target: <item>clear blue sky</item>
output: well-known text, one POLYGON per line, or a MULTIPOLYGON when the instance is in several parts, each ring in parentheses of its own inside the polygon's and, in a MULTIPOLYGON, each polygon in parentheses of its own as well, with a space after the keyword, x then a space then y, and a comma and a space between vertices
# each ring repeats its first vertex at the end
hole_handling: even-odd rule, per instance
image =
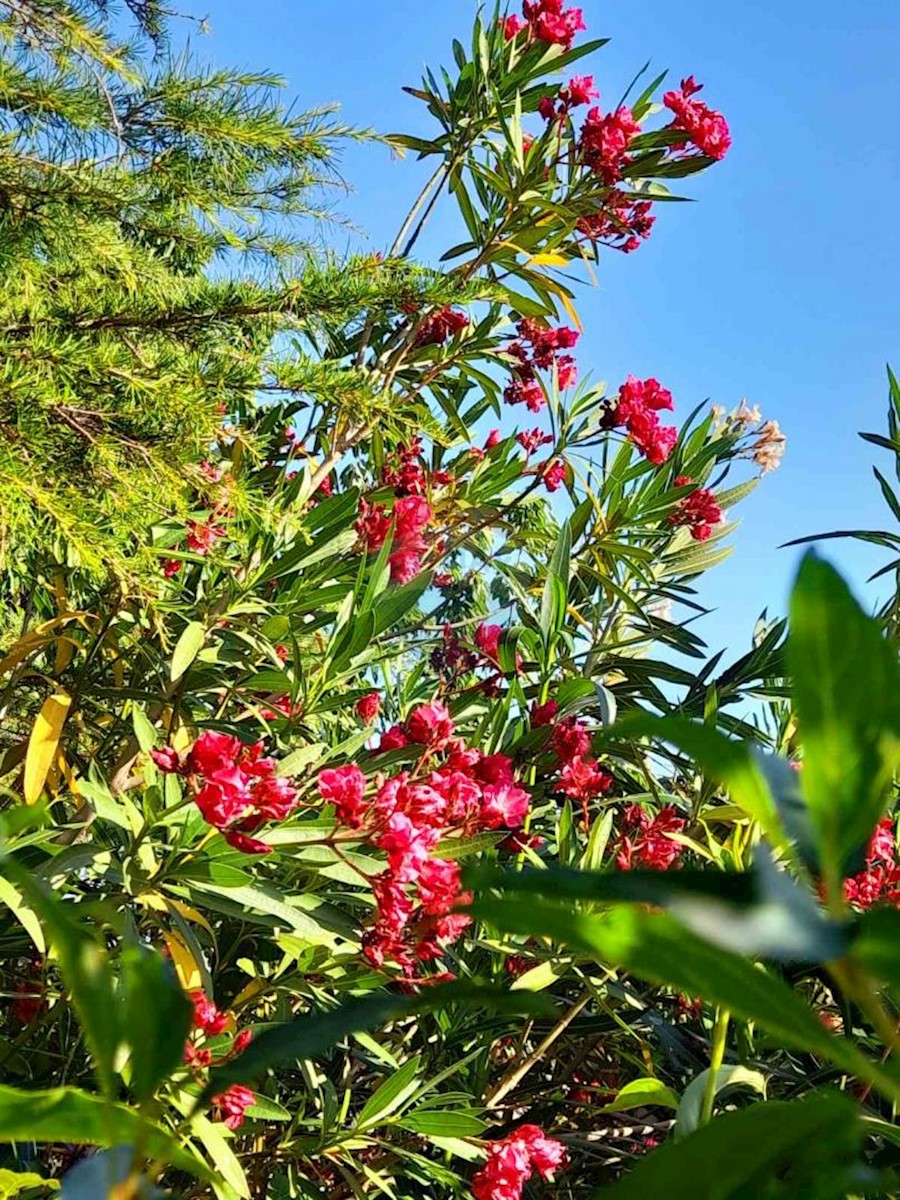
MULTIPOLYGON (((900 368, 900 141, 896 113, 896 70, 900 55, 900 4, 895 0, 684 0, 646 0, 636 5, 583 0, 589 35, 613 39, 590 63, 606 103, 617 99, 635 71, 648 60, 675 80, 691 72, 708 85, 704 98, 727 114, 735 142, 728 159, 685 188, 699 203, 664 208, 650 241, 628 259, 609 252, 601 264, 599 289, 586 291, 579 304, 586 331, 577 351, 582 370, 616 385, 626 374, 655 375, 672 389, 682 416, 705 397, 731 408, 744 396, 780 422, 790 441, 784 463, 741 507, 733 557, 703 582, 701 598, 717 610, 701 627, 712 648, 744 649, 760 610, 781 611, 799 551, 777 549, 791 537, 842 527, 892 527, 870 470, 873 460, 889 475, 889 456, 855 437, 859 429, 882 431, 886 403, 885 360, 900 368)), ((219 63, 280 72, 303 107, 337 100, 347 123, 391 132, 428 133, 423 106, 401 92, 401 84, 417 85, 422 67, 450 61, 450 38, 466 39, 475 5, 465 0, 254 0, 192 0, 190 12, 211 17, 211 35, 192 39, 198 55, 219 63)), ((384 147, 362 146, 346 151, 341 169, 355 190, 342 207, 378 250, 390 242, 401 212, 422 180, 420 165, 394 160, 384 147)), ((845 566, 858 589, 882 559, 862 547, 830 543, 826 552, 845 566)), ((423 249, 446 247, 449 230, 438 221, 423 249)))

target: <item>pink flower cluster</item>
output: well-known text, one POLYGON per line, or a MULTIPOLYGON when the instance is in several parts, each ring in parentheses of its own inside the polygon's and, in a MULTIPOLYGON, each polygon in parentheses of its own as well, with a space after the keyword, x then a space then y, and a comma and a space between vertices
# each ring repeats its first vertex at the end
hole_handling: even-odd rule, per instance
POLYGON ((529 455, 544 445, 552 444, 554 439, 551 434, 547 434, 538 428, 535 428, 530 431, 522 431, 516 435, 516 441, 525 451, 526 455, 529 455))
POLYGON ((663 104, 673 112, 675 118, 670 127, 675 130, 684 130, 685 142, 691 141, 706 155, 717 160, 724 158, 731 145, 730 131, 725 117, 719 112, 711 109, 702 101, 693 99, 702 88, 691 76, 682 80, 680 90, 666 92, 663 97, 663 104))
POLYGON ((556 365, 559 388, 565 389, 574 385, 577 379, 577 369, 573 356, 559 352, 573 348, 579 337, 578 331, 563 326, 553 330, 532 318, 523 318, 517 325, 518 338, 506 347, 507 353, 516 360, 517 365, 513 368, 513 378, 504 391, 504 401, 509 404, 524 403, 531 412, 539 412, 546 402, 543 389, 537 378, 537 370, 549 370, 556 365))
POLYGON ((363 498, 360 502, 359 518, 356 523, 356 530, 367 551, 377 551, 384 543, 393 525, 393 541, 389 558, 391 579, 399 584, 407 583, 420 572, 428 544, 422 534, 433 518, 432 509, 423 497, 416 495, 406 495, 397 500, 390 515, 383 505, 370 503, 363 498))
POLYGON ((561 88, 556 99, 548 96, 541 99, 538 106, 539 113, 547 121, 565 118, 573 108, 588 104, 594 99, 599 99, 599 92, 595 89, 593 76, 574 76, 565 87, 561 88))
POLYGON ((620 389, 617 402, 610 416, 613 427, 624 426, 631 441, 650 463, 658 465, 666 461, 673 449, 677 440, 677 428, 660 425, 658 411, 673 409, 672 393, 653 378, 640 381, 630 375, 620 389))
MULTIPOLYGON (((694 540, 705 541, 711 536, 713 527, 723 521, 723 515, 712 492, 708 489, 698 487, 678 503, 675 510, 668 518, 670 524, 678 526, 689 526, 694 540)), ((679 487, 690 485, 693 481, 688 476, 676 476, 675 485, 679 487)))
POLYGON ((420 437, 414 437, 408 445, 401 445, 394 451, 393 460, 386 463, 382 472, 382 480, 384 484, 393 488, 396 496, 401 497, 412 495, 425 496, 429 486, 434 487, 446 486, 453 481, 452 476, 442 471, 428 473, 422 463, 422 445, 420 437))
POLYGON ((565 1163, 565 1149, 560 1142, 548 1136, 537 1125, 525 1124, 504 1138, 487 1144, 487 1161, 472 1179, 471 1188, 475 1200, 519 1200, 524 1186, 536 1170, 543 1179, 550 1179, 555 1171, 565 1163))
MULTIPOLYGON (((214 1063, 213 1051, 206 1046, 197 1043, 226 1033, 231 1022, 227 1014, 221 1012, 202 989, 189 994, 194 1007, 192 1034, 185 1045, 183 1061, 198 1073, 208 1068, 214 1063)), ((254 1093, 241 1085, 234 1085, 212 1099, 213 1107, 229 1129, 235 1130, 243 1124, 245 1110, 257 1101, 254 1093)), ((243 1030, 233 1037, 225 1052, 215 1059, 215 1063, 221 1063, 241 1053, 251 1041, 253 1036, 251 1030, 243 1030)))
POLYGON ((469 320, 465 313, 448 307, 443 307, 428 315, 420 325, 415 337, 414 346, 419 347, 434 345, 443 345, 452 337, 458 334, 468 326, 469 320))
POLYGON ((639 804, 632 804, 625 807, 622 819, 623 830, 617 842, 616 863, 619 869, 625 870, 638 867, 660 870, 665 870, 676 864, 683 852, 683 847, 669 835, 684 831, 686 823, 673 806, 663 806, 655 817, 651 817, 639 804))
POLYGON ((607 185, 616 184, 622 177, 623 171, 630 161, 627 154, 630 144, 641 128, 629 107, 622 105, 614 112, 604 114, 599 107, 590 108, 581 131, 580 144, 583 160, 588 168, 600 176, 607 185))
POLYGON ((885 901, 900 908, 900 865, 897 861, 896 837, 892 818, 884 818, 878 824, 867 849, 865 869, 844 881, 844 893, 848 902, 861 909, 869 908, 879 901, 885 901))
POLYGON ((558 490, 566 480, 566 465, 563 460, 555 459, 544 464, 540 469, 541 478, 547 490, 552 493, 558 490))
POLYGON ((604 244, 623 253, 630 253, 639 248, 641 241, 649 237, 656 218, 651 214, 652 201, 640 199, 619 191, 612 191, 607 198, 604 209, 596 213, 580 218, 578 222, 578 230, 588 241, 604 244))
POLYGON ((512 40, 527 28, 529 41, 536 41, 563 46, 567 50, 571 48, 576 33, 586 29, 581 8, 566 8, 563 0, 524 0, 523 7, 524 20, 515 14, 506 17, 503 21, 504 34, 507 40, 512 40))
POLYGON ((520 827, 531 802, 528 793, 516 784, 511 760, 502 754, 486 755, 456 739, 453 721, 443 702, 434 701, 412 710, 404 724, 387 731, 381 739, 381 752, 408 744, 422 747, 416 766, 393 775, 377 775, 371 790, 360 767, 352 765, 321 771, 317 783, 322 800, 334 806, 338 823, 360 832, 360 837, 387 854, 387 870, 371 880, 376 902, 375 921, 362 937, 365 956, 375 965, 395 964, 410 979, 419 964, 441 958, 445 944, 458 938, 470 919, 453 911, 463 900, 458 863, 432 854, 439 841, 452 831, 468 837, 480 831, 520 827))
POLYGON ((161 771, 186 775, 197 806, 207 822, 222 833, 229 844, 246 853, 268 853, 272 847, 252 836, 268 821, 282 821, 298 806, 297 790, 284 778, 276 775, 277 763, 262 753, 262 742, 247 745, 230 735, 208 730, 199 737, 183 762, 173 748, 151 751, 151 757, 161 771))
MULTIPOLYGON (((578 718, 568 717, 555 724, 550 740, 550 748, 556 759, 557 771, 554 786, 562 795, 581 803, 585 822, 587 824, 590 801, 609 791, 613 784, 613 777, 599 765, 596 759, 590 755, 591 739, 589 731, 578 718)), ((531 722, 533 727, 548 726, 555 722, 559 707, 555 701, 549 700, 544 704, 531 706, 531 722)))

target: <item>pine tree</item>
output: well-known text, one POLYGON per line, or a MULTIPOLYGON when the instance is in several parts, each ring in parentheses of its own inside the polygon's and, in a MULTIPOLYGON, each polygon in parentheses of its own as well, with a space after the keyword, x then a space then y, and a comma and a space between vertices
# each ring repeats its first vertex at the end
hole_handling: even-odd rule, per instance
POLYGON ((0 0, 0 579, 14 607, 24 585, 57 564, 88 577, 116 577, 120 587, 146 586, 160 573, 146 534, 155 521, 189 512, 199 463, 274 371, 267 360, 275 331, 324 306, 354 312, 383 288, 371 271, 312 261, 309 243, 334 175, 335 141, 346 133, 327 111, 290 112, 279 98, 281 81, 270 75, 197 69, 187 56, 169 53, 162 9, 152 0, 129 0, 132 40, 126 45, 115 37, 116 23, 103 5, 85 0, 0 0))

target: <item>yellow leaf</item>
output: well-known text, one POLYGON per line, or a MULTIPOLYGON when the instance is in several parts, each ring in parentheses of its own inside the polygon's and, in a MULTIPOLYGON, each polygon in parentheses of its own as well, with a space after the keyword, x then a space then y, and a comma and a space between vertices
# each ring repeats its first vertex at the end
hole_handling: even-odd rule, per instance
POLYGON ((87 613, 74 611, 54 618, 40 625, 25 635, 10 647, 0 664, 0 674, 12 669, 33 653, 53 640, 51 632, 75 619, 87 628, 87 613))
POLYGON ((52 764, 56 756, 62 731, 72 702, 71 696, 66 691, 59 691, 45 701, 35 721, 29 740, 24 769, 24 797, 26 804, 33 805, 39 799, 52 764))
POLYGON ((267 991, 267 981, 259 979, 253 979, 241 991, 231 1004, 234 1009, 239 1009, 253 999, 267 991))
POLYGON ((61 749, 58 754, 57 763, 59 769, 65 780, 71 794, 76 797, 79 795, 79 791, 77 778, 67 761, 64 754, 61 749))
POLYGON ((192 992, 202 989, 202 975, 199 967, 193 955, 185 941, 175 932, 164 932, 163 936, 171 957, 177 976, 182 987, 185 991, 192 992))
POLYGON ((567 257, 561 254, 549 252, 545 252, 532 256, 528 261, 528 265, 542 265, 563 267, 567 265, 569 261, 567 257))

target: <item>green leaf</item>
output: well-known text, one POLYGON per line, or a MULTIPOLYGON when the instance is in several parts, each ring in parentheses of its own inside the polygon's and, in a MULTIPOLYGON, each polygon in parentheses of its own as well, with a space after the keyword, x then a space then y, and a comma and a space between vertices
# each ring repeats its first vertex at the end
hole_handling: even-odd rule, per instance
POLYGON ((231 1062, 212 1069, 203 1097, 220 1093, 233 1083, 247 1083, 271 1066, 307 1059, 319 1058, 345 1037, 381 1026, 388 1021, 419 1013, 437 1010, 454 1003, 483 1006, 492 1011, 519 1014, 546 1013, 554 1007, 528 993, 511 993, 464 983, 451 983, 430 988, 426 993, 410 997, 378 993, 351 1000, 331 1012, 312 1012, 286 1024, 272 1026, 256 1036, 247 1048, 231 1062))
POLYGON ((170 668, 170 678, 173 683, 181 678, 196 658, 204 644, 206 635, 205 627, 202 622, 193 621, 188 624, 180 635, 173 652, 170 668))
POLYGON ((279 762, 276 772, 277 776, 290 777, 298 775, 306 768, 319 761, 328 751, 328 746, 323 743, 314 743, 301 747, 291 753, 279 762))
POLYGON ((741 1019, 756 1022, 786 1047, 810 1051, 871 1082, 890 1095, 900 1095, 900 1084, 894 1074, 866 1057, 847 1040, 831 1036, 812 1011, 787 984, 743 958, 701 940, 668 914, 625 905, 600 915, 575 910, 534 897, 525 905, 520 896, 510 895, 477 898, 468 908, 476 917, 507 933, 545 936, 586 953, 602 964, 614 964, 652 983, 667 985, 725 1008, 741 1019))
POLYGON ((565 974, 570 964, 550 961, 545 961, 526 971, 515 979, 511 986, 511 991, 522 991, 539 992, 549 987, 565 974))
POLYGON ((107 1147, 125 1144, 142 1145, 149 1156, 186 1171, 198 1179, 208 1180, 212 1177, 205 1164, 183 1149, 170 1133, 145 1119, 136 1111, 118 1103, 113 1103, 75 1088, 60 1088, 49 1090, 25 1090, 0 1085, 0 1142, 72 1143, 107 1147))
POLYGON ((680 1099, 677 1093, 655 1078, 649 1077, 631 1081, 620 1089, 611 1103, 599 1109, 600 1113, 615 1113, 638 1108, 658 1106, 677 1109, 680 1103, 680 1099))
POLYGON ((484 867, 465 872, 466 886, 480 890, 495 888, 510 895, 538 895, 559 901, 612 903, 627 902, 647 904, 666 909, 693 933, 730 952, 788 962, 827 962, 844 956, 850 939, 849 927, 829 919, 809 891, 774 865, 765 845, 759 845, 751 873, 687 869, 676 871, 640 870, 600 873, 557 867, 516 872, 484 867))
POLYGON ((200 1140, 213 1163, 217 1174, 242 1200, 249 1200, 250 1190, 246 1175, 239 1159, 226 1138, 221 1124, 212 1122, 198 1113, 192 1120, 190 1132, 200 1140))
POLYGON ((571 550, 571 525, 567 519, 561 526, 559 536, 549 565, 542 597, 540 623, 545 643, 549 645, 552 635, 559 633, 565 625, 571 550))
POLYGON ((61 972, 92 1055, 97 1076, 104 1094, 112 1095, 115 1090, 114 1077, 115 1056, 121 1039, 120 1011, 113 972, 106 949, 70 915, 72 909, 17 863, 7 857, 3 869, 12 878, 33 910, 39 917, 57 956, 61 972))
MULTIPOLYGON (((678 1141, 692 1133, 699 1127, 703 1104, 709 1081, 711 1068, 700 1073, 688 1086, 684 1092, 676 1114, 675 1136, 678 1141)), ((751 1070, 740 1065, 726 1064, 717 1070, 713 1093, 717 1096, 733 1088, 746 1087, 753 1089, 765 1099, 766 1093, 766 1079, 759 1071, 751 1070)))
POLYGON ((421 1065, 420 1057, 416 1056, 406 1061, 394 1074, 383 1081, 366 1103, 356 1123, 356 1128, 360 1130, 380 1123, 404 1104, 416 1091, 419 1085, 418 1073, 421 1065))
POLYGON ((372 610, 374 614, 374 632, 375 636, 396 625, 400 619, 413 609, 430 586, 433 578, 433 573, 427 570, 408 583, 394 588, 390 588, 376 600, 372 610))
POLYGON ((879 906, 866 911, 859 919, 857 936, 852 945, 850 953, 851 959, 880 981, 895 989, 900 989, 900 910, 879 906))
POLYGON ((180 987, 173 965, 161 955, 144 947, 130 946, 120 956, 124 1030, 131 1048, 131 1088, 140 1101, 151 1098, 158 1084, 181 1064, 185 1043, 192 1024, 193 1006, 180 987))
POLYGON ((776 1102, 759 1104, 742 1111, 725 1114, 683 1140, 668 1143, 640 1161, 634 1169, 619 1182, 594 1194, 600 1200, 740 1200, 763 1197, 767 1200, 841 1200, 856 1189, 851 1186, 851 1175, 857 1164, 862 1135, 858 1109, 847 1097, 836 1094, 817 1096, 794 1103, 776 1102))
POLYGON ((435 1110, 431 1109, 409 1113, 398 1122, 400 1127, 427 1137, 456 1138, 479 1137, 487 1127, 487 1123, 474 1113, 458 1110, 435 1110))
POLYGON ((900 763, 900 672, 895 648, 885 640, 879 623, 865 614, 833 567, 810 553, 802 563, 791 597, 791 624, 788 642, 788 661, 793 680, 793 699, 805 757, 801 783, 819 839, 825 876, 831 890, 838 889, 860 848, 865 846, 884 809, 894 770, 900 763))
POLYGON ((264 1095, 256 1094, 255 1102, 245 1110, 248 1117, 257 1120, 287 1122, 293 1119, 290 1111, 278 1102, 264 1095))
POLYGON ((60 1186, 59 1181, 45 1178, 30 1172, 17 1172, 4 1168, 0 1168, 0 1200, 11 1200, 23 1191, 39 1188, 49 1191, 57 1191, 60 1186))
POLYGON ((157 745, 157 733, 152 723, 139 705, 135 704, 132 707, 132 725, 141 751, 147 753, 157 745))

